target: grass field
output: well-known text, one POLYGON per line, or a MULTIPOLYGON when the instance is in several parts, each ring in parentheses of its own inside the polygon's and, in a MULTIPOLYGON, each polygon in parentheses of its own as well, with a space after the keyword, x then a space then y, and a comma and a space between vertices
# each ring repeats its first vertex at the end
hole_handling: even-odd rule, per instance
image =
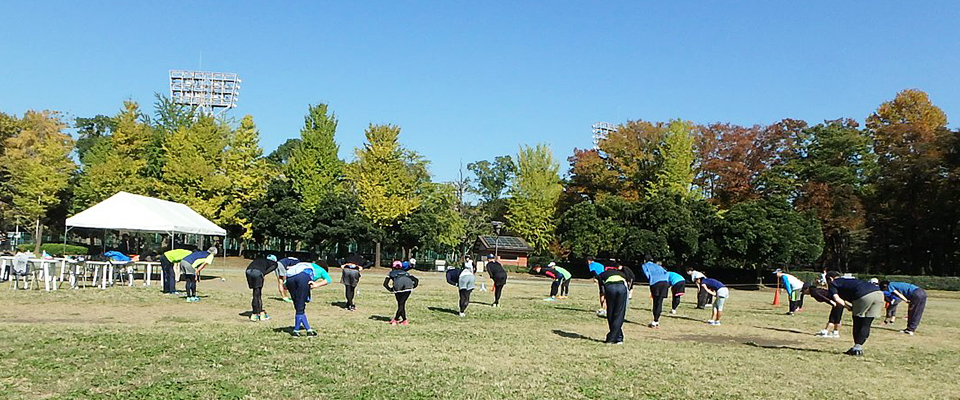
MULTIPOLYGON (((918 336, 909 337, 876 323, 862 359, 840 354, 852 345, 847 325, 838 340, 813 337, 824 324, 829 308, 808 299, 804 312, 785 317, 785 307, 771 307, 772 292, 732 291, 722 327, 704 325, 710 311, 695 309, 688 295, 677 316, 664 315, 660 330, 648 329, 650 303, 645 287, 637 287, 627 315, 625 346, 600 344, 606 332, 605 321, 595 316, 597 287, 588 280, 571 284, 571 299, 551 303, 542 301, 550 288, 547 280, 513 276, 504 290, 503 308, 490 308, 492 293, 475 291, 466 319, 456 316, 457 292, 436 273, 418 273, 422 284, 407 303, 411 326, 388 326, 396 302, 380 287, 385 269, 364 272, 354 313, 338 307, 344 288, 337 283, 315 291, 306 312, 319 338, 292 338, 284 331, 292 325, 293 306, 279 301, 274 284, 265 286, 265 307, 273 319, 254 323, 239 315, 250 308, 250 293, 242 276, 243 260, 231 260, 224 274, 227 280, 206 279, 197 286, 203 301, 191 304, 159 293, 159 287, 116 287, 105 290, 11 291, 5 282, 0 290, 0 397, 7 398, 295 399, 304 398, 518 398, 530 399, 629 398, 833 398, 960 398, 960 309, 958 292, 932 292, 918 336)), ((210 273, 220 275, 219 265, 210 273)))

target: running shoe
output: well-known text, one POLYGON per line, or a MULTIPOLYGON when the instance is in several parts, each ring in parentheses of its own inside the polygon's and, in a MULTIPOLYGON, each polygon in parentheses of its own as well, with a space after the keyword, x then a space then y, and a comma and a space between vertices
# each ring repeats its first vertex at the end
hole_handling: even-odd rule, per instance
POLYGON ((784 315, 794 315, 794 312, 790 311, 789 311, 784 315))
POLYGON ((655 321, 654 321, 648 324, 649 329, 650 328, 655 328, 653 329, 659 328, 659 322, 655 321))
POLYGON ((713 324, 715 321, 711 319, 712 320, 707 320, 706 323, 710 325, 714 325, 713 324))
POLYGON ((270 320, 270 316, 265 313, 260 316, 260 320, 263 321, 270 320))
POLYGON ((318 335, 316 331, 312 329, 307 329, 306 332, 306 336, 314 337, 318 335))
POLYGON ((829 337, 832 335, 826 330, 821 330, 815 334, 815 336, 822 337, 829 337))
POLYGON ((721 322, 719 321, 713 321, 712 326, 720 326, 721 324, 721 322))
POLYGON ((293 303, 293 302, 292 298, 286 297, 282 299, 284 300, 282 301, 289 303, 293 303))
POLYGON ((409 325, 408 320, 404 320, 398 324, 402 325, 406 326, 409 325))
POLYGON ((465 317, 466 314, 462 312, 460 312, 459 315, 461 318, 465 317))
POLYGON ((676 314, 676 310, 675 309, 671 309, 670 314, 676 314))
POLYGON ((259 314, 251 314, 249 318, 250 320, 255 322, 260 320, 260 318, 259 314))
POLYGON ((292 331, 291 332, 291 336, 295 337, 299 337, 303 336, 300 330, 294 330, 292 331))
POLYGON ((397 320, 393 319, 392 318, 389 322, 389 325, 396 325, 398 324, 397 320))
POLYGON ((900 333, 902 333, 910 335, 914 335, 914 332, 909 330, 901 330, 900 333))
POLYGON ((597 311, 597 315, 600 317, 606 317, 607 313, 606 314, 606 310, 601 309, 597 311))
POLYGON ((546 301, 556 301, 556 299, 552 297, 550 298, 546 298, 542 300, 546 301))
POLYGON ((843 354, 854 356, 863 356, 863 351, 860 349, 859 349, 852 348, 848 350, 843 354))
POLYGON ((839 338, 840 336, 839 331, 834 330, 830 335, 831 338, 839 338))

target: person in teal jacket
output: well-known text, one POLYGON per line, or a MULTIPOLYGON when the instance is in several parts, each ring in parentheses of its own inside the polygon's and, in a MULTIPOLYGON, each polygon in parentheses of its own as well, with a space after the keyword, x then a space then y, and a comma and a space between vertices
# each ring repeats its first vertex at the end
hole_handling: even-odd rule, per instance
POLYGON ((677 309, 681 302, 681 298, 685 292, 685 278, 678 273, 670 271, 668 274, 668 282, 671 288, 672 300, 671 314, 676 314, 677 309))

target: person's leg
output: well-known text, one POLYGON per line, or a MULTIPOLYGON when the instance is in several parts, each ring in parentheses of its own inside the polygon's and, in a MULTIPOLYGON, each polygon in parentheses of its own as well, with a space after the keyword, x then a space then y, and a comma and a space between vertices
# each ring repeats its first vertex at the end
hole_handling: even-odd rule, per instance
POLYGON ((459 311, 461 314, 465 313, 469 300, 468 297, 468 290, 464 289, 460 289, 459 292, 459 311))
POLYGON ((607 315, 608 325, 609 331, 606 337, 606 343, 619 343, 623 341, 623 337, 622 326, 625 318, 627 295, 627 290, 625 285, 615 283, 606 286, 605 291, 606 295, 607 315))
POLYGON ((652 314, 653 312, 653 322, 658 323, 662 313, 663 303, 664 297, 654 296, 653 299, 652 314))
POLYGON ((252 310, 252 314, 260 314, 264 312, 262 305, 262 287, 257 287, 253 289, 252 310))
POLYGON ((495 291, 494 289, 495 295, 494 304, 499 305, 502 292, 505 282, 503 281, 499 281, 495 283, 495 291))
POLYGON ((707 292, 701 288, 698 287, 697 298, 697 306, 696 308, 700 309, 704 309, 706 304, 707 304, 707 292))
POLYGON ((410 296, 412 292, 403 292, 398 294, 398 321, 402 320, 403 321, 407 321, 408 317, 407 317, 405 305, 410 296))
POLYGON ((391 323, 395 322, 400 321, 402 317, 402 313, 401 310, 403 306, 402 302, 406 299, 402 299, 402 293, 397 292, 399 293, 395 293, 395 297, 397 304, 397 308, 394 319, 391 323))
POLYGON ((559 290, 559 288, 561 284, 561 279, 557 279, 553 281, 552 280, 551 287, 550 295, 551 299, 556 297, 559 290))
POLYGON ((189 296, 196 298, 197 296, 197 283, 198 275, 196 274, 191 274, 187 276, 188 282, 190 286, 189 291, 189 296))
POLYGON ((569 290, 570 279, 564 279, 561 285, 561 288, 560 295, 564 297, 568 296, 569 290))
POLYGON ((301 273, 287 279, 287 286, 292 298, 295 310, 295 316, 294 331, 299 330, 301 328, 308 330, 310 329, 305 313, 306 302, 310 295, 310 290, 309 286, 310 278, 307 274, 301 273))
POLYGON ((893 304, 889 304, 886 311, 884 323, 892 323, 895 321, 896 317, 897 307, 899 303, 891 303, 893 304))
POLYGON ((679 306, 681 301, 681 296, 676 294, 672 297, 671 310, 675 312, 679 306))
POLYGON ((909 305, 908 306, 908 325, 906 329, 907 332, 915 332, 919 325, 924 311, 927 295, 923 289, 917 289, 911 296, 909 305))
POLYGON ((804 293, 801 288, 801 290, 800 291, 798 303, 797 307, 798 311, 802 310, 804 301, 805 294, 804 293))

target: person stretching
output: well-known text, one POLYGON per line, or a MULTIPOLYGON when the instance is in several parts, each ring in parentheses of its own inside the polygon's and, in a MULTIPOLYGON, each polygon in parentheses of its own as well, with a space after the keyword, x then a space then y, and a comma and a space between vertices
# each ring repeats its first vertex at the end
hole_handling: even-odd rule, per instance
POLYGON ((622 344, 624 337, 622 329, 627 308, 628 292, 626 282, 626 277, 621 270, 616 267, 609 267, 596 278, 602 283, 601 290, 606 299, 607 310, 606 315, 609 330, 604 343, 611 344, 622 344))
POLYGON ((913 284, 901 282, 880 281, 880 289, 888 291, 895 297, 907 303, 908 305, 907 325, 906 329, 899 331, 902 333, 913 335, 920 323, 924 311, 927 298, 925 290, 913 284))
POLYGON ((283 301, 288 303, 292 303, 292 299, 289 294, 285 286, 287 269, 297 264, 301 261, 294 257, 286 257, 277 261, 277 269, 274 271, 277 278, 279 292, 283 301))
POLYGON ((329 284, 331 279, 327 271, 315 263, 300 262, 287 269, 287 275, 286 286, 292 298, 295 311, 295 315, 293 329, 290 334, 296 337, 305 335, 308 336, 317 336, 317 334, 310 326, 305 313, 306 302, 310 302, 311 290, 329 284))
POLYGON ((871 325, 874 319, 882 315, 884 299, 882 292, 879 287, 868 282, 853 278, 842 278, 838 271, 829 271, 826 276, 830 293, 835 302, 841 304, 853 313, 853 328, 854 346, 844 353, 848 355, 863 356, 863 345, 869 337, 871 325))
MULTIPOLYGON (((712 296, 707 292, 701 288, 699 284, 697 284, 697 309, 705 309, 706 306, 712 304, 712 296)), ((696 283, 703 279, 707 277, 701 272, 697 271, 691 267, 688 267, 686 270, 688 275, 690 275, 692 282, 696 283)))
POLYGON ((485 270, 489 273, 494 285, 494 301, 492 305, 494 307, 500 307, 500 300, 503 288, 507 281, 507 272, 492 253, 487 256, 487 263, 485 266, 485 270))
POLYGON ((419 285, 419 280, 404 269, 403 263, 395 260, 392 264, 392 269, 383 282, 383 287, 390 292, 395 294, 397 305, 397 310, 394 319, 389 321, 389 325, 408 325, 408 320, 405 305, 412 292, 419 285))
POLYGON ((253 260, 245 270, 245 274, 248 285, 252 292, 251 312, 250 319, 252 321, 270 320, 263 308, 262 297, 262 290, 265 276, 266 276, 278 268, 276 256, 272 255, 268 255, 267 257, 253 260))
POLYGON ((597 311, 597 316, 606 317, 605 300, 603 293, 603 283, 599 279, 599 275, 604 272, 605 268, 603 265, 595 261, 594 257, 591 256, 586 258, 587 267, 591 275, 598 284, 599 292, 599 297, 600 307, 597 311))
MULTIPOLYGON (((626 282, 628 289, 628 300, 632 299, 632 295, 636 278, 636 276, 631 267, 625 265, 621 262, 617 262, 617 269, 621 271, 628 281, 626 282)), ((629 300, 628 305, 629 307, 629 300)))
POLYGON ((550 262, 547 266, 554 269, 561 275, 562 281, 560 285, 559 292, 559 296, 556 297, 560 299, 565 299, 568 297, 570 280, 572 279, 572 275, 569 271, 564 268, 557 266, 555 262, 550 262))
POLYGON ((724 304, 729 295, 729 289, 725 287, 723 283, 715 279, 702 277, 698 285, 709 294, 714 297, 712 307, 713 307, 711 319, 706 322, 709 324, 715 326, 721 325, 720 320, 722 316, 724 304))
POLYGON ((459 275, 457 283, 459 298, 459 315, 461 318, 466 316, 465 312, 469 304, 471 294, 475 287, 475 282, 476 278, 472 268, 463 268, 459 275))
POLYGON ((781 269, 777 269, 773 272, 778 278, 783 286, 787 295, 789 303, 789 307, 787 315, 793 315, 799 307, 799 303, 802 293, 802 289, 804 285, 803 281, 793 275, 786 273, 781 269))
POLYGON ((899 304, 902 300, 896 296, 888 290, 887 291, 883 291, 886 311, 885 316, 883 323, 885 325, 891 324, 895 323, 897 309, 899 304))
POLYGON ((647 255, 646 261, 641 268, 649 283, 653 303, 652 307, 653 321, 647 326, 651 328, 659 328, 659 322, 662 311, 664 299, 668 296, 670 286, 669 284, 667 271, 661 266, 653 262, 651 257, 647 255))
POLYGON ((182 275, 186 278, 186 302, 197 302, 201 301, 196 292, 197 282, 201 272, 204 268, 212 263, 217 250, 212 247, 207 251, 195 251, 181 259, 179 263, 182 275))
POLYGON ((184 249, 175 249, 163 253, 159 258, 163 278, 162 287, 162 292, 165 294, 176 294, 176 285, 177 279, 174 268, 174 264, 178 264, 183 258, 191 254, 192 251, 184 249))
POLYGON ((363 262, 356 256, 346 259, 341 266, 342 271, 341 282, 345 287, 346 309, 349 311, 355 311, 356 307, 354 301, 356 290, 360 280, 363 262))
POLYGON ((670 271, 668 274, 668 282, 670 286, 672 295, 671 314, 676 314, 677 309, 680 304, 683 295, 685 291, 685 280, 683 276, 678 273, 670 271))
POLYGON ((818 302, 824 303, 831 306, 831 311, 828 318, 828 321, 824 329, 817 333, 816 336, 828 338, 839 338, 839 330, 841 326, 842 317, 844 306, 833 300, 828 290, 810 285, 804 287, 803 291, 811 296, 818 302))
POLYGON ((551 285, 550 296, 543 301, 556 301, 556 296, 562 283, 564 279, 562 274, 554 268, 550 267, 541 267, 540 265, 536 265, 533 269, 533 272, 537 274, 542 274, 552 279, 551 285))

